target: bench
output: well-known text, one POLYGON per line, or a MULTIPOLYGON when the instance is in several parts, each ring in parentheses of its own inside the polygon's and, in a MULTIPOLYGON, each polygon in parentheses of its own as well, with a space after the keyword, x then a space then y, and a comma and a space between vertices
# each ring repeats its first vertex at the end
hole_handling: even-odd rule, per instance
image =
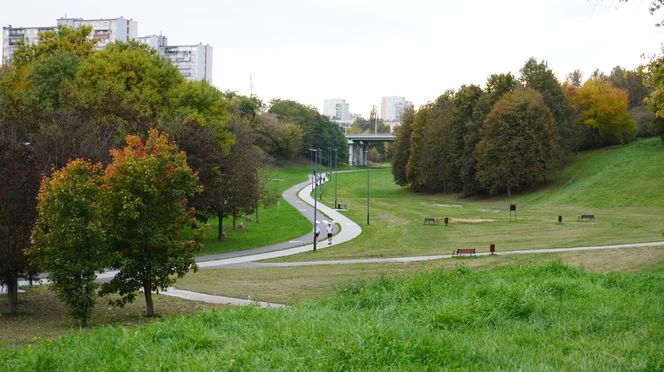
POLYGON ((456 249, 453 253, 452 256, 469 255, 475 256, 476 254, 476 249, 474 248, 458 248, 460 249, 456 249))
POLYGON ((338 203, 337 205, 337 209, 347 209, 347 205, 345 204, 338 203))
POLYGON ((595 221, 595 219, 594 215, 590 214, 582 214, 577 218, 577 222, 590 221, 595 221))
POLYGON ((424 224, 433 224, 435 225, 439 224, 439 219, 434 217, 425 217, 424 220, 424 224))
POLYGON ((453 253, 452 256, 469 255, 476 256, 476 249, 474 248, 458 248, 460 249, 456 249, 453 253))

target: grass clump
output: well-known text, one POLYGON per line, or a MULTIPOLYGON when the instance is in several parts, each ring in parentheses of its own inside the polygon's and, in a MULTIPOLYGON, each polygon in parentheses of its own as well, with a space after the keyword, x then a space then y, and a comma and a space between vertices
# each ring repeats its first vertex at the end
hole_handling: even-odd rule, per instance
POLYGON ((303 370, 394 369, 398 370, 447 369, 494 370, 498 369, 555 370, 664 369, 664 333, 661 326, 664 315, 664 277, 663 273, 609 274, 589 273, 555 262, 544 265, 526 265, 497 268, 486 271, 473 271, 463 266, 400 278, 381 278, 374 282, 348 285, 327 299, 278 310, 251 308, 201 312, 194 316, 151 323, 131 331, 121 327, 107 327, 83 334, 65 336, 55 341, 45 341, 34 348, 0 352, 0 369, 14 370, 147 369, 184 369, 303 370))

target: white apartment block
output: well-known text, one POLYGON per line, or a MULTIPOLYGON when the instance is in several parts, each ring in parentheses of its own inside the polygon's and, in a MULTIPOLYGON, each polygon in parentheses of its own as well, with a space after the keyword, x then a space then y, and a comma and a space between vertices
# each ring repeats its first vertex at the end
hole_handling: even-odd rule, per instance
POLYGON ((61 18, 57 19, 57 26, 66 26, 71 28, 78 29, 82 26, 90 26, 92 29, 90 37, 96 41, 97 45, 97 49, 102 49, 110 43, 117 41, 126 43, 137 38, 137 32, 138 26, 136 21, 121 17, 112 19, 93 19, 71 18, 61 18))
POLYGON ((12 27, 11 25, 8 27, 3 27, 2 62, 5 63, 10 61, 18 45, 23 44, 29 45, 38 43, 40 33, 46 31, 52 31, 56 30, 56 27, 12 27))
POLYGON ((196 45, 187 45, 165 46, 158 49, 160 55, 169 60, 180 72, 185 79, 192 80, 204 80, 211 83, 212 79, 212 46, 200 43, 196 45))
MULTIPOLYGON (((167 37, 160 35, 150 35, 138 38, 138 25, 136 21, 119 17, 120 18, 105 19, 58 18, 57 26, 65 26, 77 29, 84 25, 88 25, 92 27, 90 38, 96 40, 97 49, 102 49, 109 44, 117 41, 125 43, 134 40, 144 43, 157 50, 159 55, 167 59, 179 70, 183 77, 189 80, 204 80, 208 82, 212 82, 212 47, 208 44, 168 46, 167 37)), ((27 27, 15 28, 11 26, 3 28, 3 63, 10 60, 17 46, 21 41, 26 44, 37 44, 40 32, 57 30, 57 27, 27 27)))
POLYGON ((325 99, 323 109, 323 115, 327 117, 332 121, 338 124, 342 129, 347 130, 352 124, 351 117, 349 109, 349 104, 343 99, 333 98, 335 99, 325 99))
POLYGON ((387 96, 381 98, 381 118, 386 122, 399 122, 402 114, 404 110, 407 106, 407 102, 404 97, 396 96, 387 96))

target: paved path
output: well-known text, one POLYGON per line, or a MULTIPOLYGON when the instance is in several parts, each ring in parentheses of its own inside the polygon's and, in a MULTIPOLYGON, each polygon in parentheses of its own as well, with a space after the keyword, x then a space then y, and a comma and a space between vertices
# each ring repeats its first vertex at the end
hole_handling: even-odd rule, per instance
POLYGON ((286 305, 266 302, 258 301, 253 301, 249 299, 243 299, 212 295, 178 289, 171 287, 164 291, 160 292, 161 294, 185 299, 209 303, 242 306, 247 306, 252 305, 264 308, 279 308, 286 307, 286 305))
MULTIPOLYGON (((326 260, 312 261, 272 263, 252 262, 241 264, 232 265, 231 268, 249 268, 272 267, 312 266, 323 265, 350 264, 389 263, 402 263, 423 261, 427 261, 452 258, 452 255, 432 255, 428 256, 417 256, 403 257, 381 258, 348 259, 344 260, 326 260)), ((594 246, 563 248, 535 249, 525 250, 516 250, 497 252, 494 254, 508 256, 508 255, 529 254, 554 253, 580 251, 635 248, 664 246, 664 241, 659 242, 624 244, 614 245, 594 246)), ((489 252, 477 253, 477 256, 489 256, 489 252)))

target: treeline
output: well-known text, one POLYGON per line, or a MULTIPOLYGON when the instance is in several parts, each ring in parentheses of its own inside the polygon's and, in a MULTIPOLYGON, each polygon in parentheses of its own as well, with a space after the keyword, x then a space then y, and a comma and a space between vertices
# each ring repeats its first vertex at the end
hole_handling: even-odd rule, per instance
MULTIPOLYGON (((28 259, 34 225, 37 219, 43 220, 40 251, 53 253, 48 247, 65 250, 72 267, 89 267, 79 249, 91 254, 103 248, 115 251, 110 256, 123 260, 100 261, 107 267, 126 268, 130 254, 141 253, 130 273, 118 278, 132 284, 128 288, 116 283, 114 289, 126 300, 132 300, 137 287, 143 287, 146 294, 169 283, 169 278, 192 266, 194 250, 182 247, 199 247, 196 243, 182 245, 202 223, 213 217, 219 218, 218 238, 223 239, 222 220, 231 215, 234 224, 237 219, 277 200, 278 196, 269 185, 269 165, 306 155, 309 147, 337 147, 341 162, 348 158, 344 138, 340 128, 310 108, 293 101, 273 101, 269 107, 256 98, 221 91, 205 82, 186 81, 175 67, 147 46, 136 42, 112 43, 100 51, 89 37, 90 27, 73 28, 61 27, 55 31, 42 33, 38 44, 19 46, 10 62, 0 67, 0 258, 0 283, 9 287, 10 312, 17 311, 16 289, 18 278, 31 278, 39 271, 57 269, 38 255, 28 259), (75 189, 79 182, 89 186, 87 205, 74 210, 73 203, 83 202, 56 185, 47 186, 56 180, 75 189), (51 233, 66 224, 86 222, 90 225, 81 229, 80 234, 66 235, 76 230, 65 230, 61 235, 75 240, 61 241, 51 233), (48 190, 57 190, 63 202, 53 202, 59 211, 43 206, 37 214, 38 190, 42 186, 39 202, 50 199, 48 190), (100 195, 118 186, 122 183, 124 190, 107 197, 93 197, 98 187, 100 195), (109 200, 117 197, 116 209, 94 204, 95 199, 109 200), (124 173, 110 180, 123 165, 134 174, 124 173), (133 228, 133 237, 122 236, 118 231, 133 228), (171 216, 169 211, 186 212, 186 216, 171 216), (117 165, 118 159, 131 160, 131 164, 117 165), (87 235, 91 238, 80 243, 74 239, 87 235), (61 218, 47 219, 46 211, 61 218), (134 154, 121 157, 119 150, 134 154), (102 211, 103 219, 91 219, 102 211), (160 252, 156 246, 173 248, 160 252), (165 161, 159 153, 170 154, 165 161), (136 243, 141 235, 145 244, 136 243)), ((88 272, 67 280, 90 279, 88 272)))
POLYGON ((608 77, 597 70, 584 84, 578 71, 569 74, 567 81, 561 84, 546 63, 530 58, 521 69, 518 78, 510 73, 490 75, 484 88, 474 85, 465 85, 455 91, 449 91, 417 110, 410 109, 404 112, 400 126, 397 131, 392 164, 394 179, 400 185, 408 185, 417 191, 421 190, 469 195, 479 193, 510 193, 544 183, 550 175, 563 164, 569 154, 576 151, 629 142, 635 135, 650 136, 657 134, 662 119, 657 118, 651 106, 645 106, 644 101, 658 90, 644 80, 644 71, 628 71, 616 66, 608 77))

